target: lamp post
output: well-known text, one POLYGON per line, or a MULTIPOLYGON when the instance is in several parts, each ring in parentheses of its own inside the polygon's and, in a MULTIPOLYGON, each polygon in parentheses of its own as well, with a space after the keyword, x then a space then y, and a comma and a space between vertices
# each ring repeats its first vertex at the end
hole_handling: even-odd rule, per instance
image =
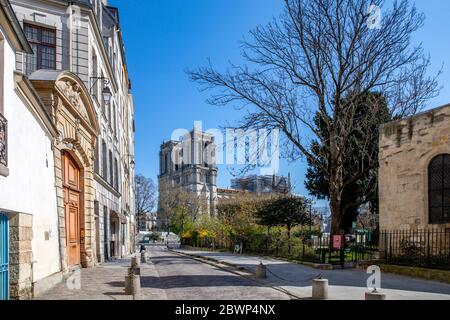
POLYGON ((111 100, 112 94, 108 86, 105 86, 102 91, 102 95, 105 105, 109 105, 109 104, 111 100))
POLYGON ((123 156, 127 158, 127 163, 129 162, 130 167, 133 169, 135 168, 135 164, 134 155, 132 154, 126 154, 123 156))

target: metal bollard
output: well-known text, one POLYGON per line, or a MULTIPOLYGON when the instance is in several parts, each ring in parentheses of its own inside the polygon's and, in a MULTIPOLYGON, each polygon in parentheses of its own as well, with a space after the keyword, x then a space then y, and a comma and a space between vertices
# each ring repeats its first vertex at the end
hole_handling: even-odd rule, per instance
POLYGON ((141 263, 146 263, 146 256, 145 252, 142 252, 141 255, 141 263))
POLYGON ((370 292, 365 292, 365 300, 386 300, 386 295, 382 293, 375 290, 370 292))
POLYGON ((328 280, 326 279, 314 279, 312 283, 312 298, 316 300, 324 300, 328 299, 328 280))
POLYGON ((266 271, 266 266, 261 263, 263 262, 260 262, 260 264, 256 266, 256 277, 262 279, 263 279, 267 278, 266 271))

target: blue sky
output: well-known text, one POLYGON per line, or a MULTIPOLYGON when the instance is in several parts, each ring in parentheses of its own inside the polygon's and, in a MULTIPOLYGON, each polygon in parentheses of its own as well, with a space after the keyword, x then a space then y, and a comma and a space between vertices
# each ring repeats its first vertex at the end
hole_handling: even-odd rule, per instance
MULTIPOLYGON (((170 139, 172 131, 178 128, 192 129, 195 120, 203 121, 203 129, 217 128, 239 120, 239 113, 231 107, 214 107, 206 104, 207 92, 199 92, 198 86, 190 81, 185 73, 186 69, 206 64, 208 57, 217 68, 223 69, 229 61, 239 64, 242 60, 240 56, 239 41, 248 35, 248 31, 258 24, 264 24, 280 14, 282 9, 282 0, 277 0, 110 0, 110 4, 119 8, 126 50, 128 66, 132 83, 136 112, 136 171, 150 177, 156 182, 159 168, 158 152, 161 141, 170 139)), ((439 106, 450 102, 450 27, 448 23, 448 14, 450 10, 450 1, 436 0, 418 0, 415 5, 427 16, 424 28, 415 34, 414 41, 423 44, 426 52, 431 55, 434 71, 438 70, 444 62, 444 72, 440 78, 440 82, 443 87, 440 96, 429 102, 429 107, 439 106)), ((304 187, 305 161, 298 161, 290 164, 282 160, 280 174, 291 174, 296 193, 307 194, 304 187)), ((218 186, 229 187, 231 176, 222 165, 219 169, 218 186)))

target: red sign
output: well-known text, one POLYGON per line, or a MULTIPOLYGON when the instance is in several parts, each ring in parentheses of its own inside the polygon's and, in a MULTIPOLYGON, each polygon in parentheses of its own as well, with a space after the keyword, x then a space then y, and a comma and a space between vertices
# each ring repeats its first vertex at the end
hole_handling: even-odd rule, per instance
POLYGON ((333 235, 333 249, 341 249, 343 244, 343 236, 341 235, 333 235))

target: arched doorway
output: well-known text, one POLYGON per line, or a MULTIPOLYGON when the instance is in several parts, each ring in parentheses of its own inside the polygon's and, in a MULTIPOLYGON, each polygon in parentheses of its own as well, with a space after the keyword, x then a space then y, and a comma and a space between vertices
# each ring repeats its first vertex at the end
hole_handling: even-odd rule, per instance
POLYGON ((81 245, 84 237, 83 230, 80 226, 82 225, 82 219, 81 215, 83 211, 82 204, 82 195, 83 193, 81 181, 81 171, 69 153, 63 152, 62 156, 63 168, 63 179, 64 201, 65 222, 66 226, 67 258, 68 267, 72 268, 81 264, 81 245))
POLYGON ((59 134, 53 145, 54 151, 54 165, 56 179, 58 218, 60 230, 60 254, 62 271, 66 272, 75 266, 89 267, 93 266, 96 260, 96 246, 95 242, 96 232, 94 225, 95 221, 94 204, 94 162, 97 137, 100 131, 94 105, 82 80, 74 74, 67 71, 49 70, 39 70, 28 76, 31 82, 48 109, 48 113, 56 127, 59 134))

